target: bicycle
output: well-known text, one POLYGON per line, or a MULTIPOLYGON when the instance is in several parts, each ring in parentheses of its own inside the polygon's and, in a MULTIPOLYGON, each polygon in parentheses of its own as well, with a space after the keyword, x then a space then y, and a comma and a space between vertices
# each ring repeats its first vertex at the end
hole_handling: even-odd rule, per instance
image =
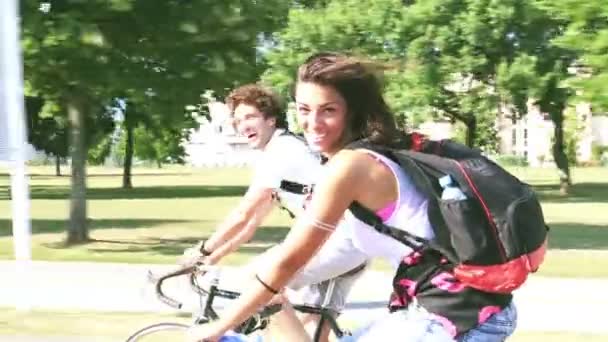
MULTIPOLYGON (((156 296, 164 303, 179 310, 183 304, 165 295, 162 289, 162 285, 165 280, 175 277, 189 275, 189 282, 193 291, 199 295, 200 313, 195 316, 191 325, 181 323, 169 322, 158 323, 147 326, 137 331, 127 338, 126 342, 170 341, 184 335, 186 330, 197 324, 205 324, 220 317, 213 307, 214 300, 218 297, 232 300, 239 297, 241 293, 219 288, 219 266, 190 265, 156 278, 150 271, 148 275, 150 281, 155 283, 156 296), (208 289, 200 286, 197 279, 197 275, 205 275, 209 271, 212 275, 208 289)), ((297 312, 320 315, 320 319, 313 336, 313 342, 319 342, 323 324, 327 322, 332 332, 339 338, 345 335, 351 335, 348 331, 340 328, 336 320, 337 312, 327 306, 334 290, 335 280, 331 279, 325 299, 321 306, 316 306, 300 304, 294 304, 293 307, 297 312)), ((234 331, 247 335, 267 327, 270 317, 281 310, 281 304, 271 304, 266 306, 237 327, 234 331)), ((357 268, 346 273, 357 272, 357 268)))

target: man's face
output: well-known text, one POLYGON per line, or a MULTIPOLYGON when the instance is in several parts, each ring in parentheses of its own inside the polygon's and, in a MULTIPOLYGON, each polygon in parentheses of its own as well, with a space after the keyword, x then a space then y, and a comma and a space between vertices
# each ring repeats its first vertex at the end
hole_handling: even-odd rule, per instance
POLYGON ((265 118, 263 113, 259 111, 256 107, 248 104, 240 104, 235 108, 233 118, 235 127, 238 133, 246 137, 249 146, 255 149, 263 149, 269 141, 275 130, 276 126, 276 122, 275 118, 265 118))

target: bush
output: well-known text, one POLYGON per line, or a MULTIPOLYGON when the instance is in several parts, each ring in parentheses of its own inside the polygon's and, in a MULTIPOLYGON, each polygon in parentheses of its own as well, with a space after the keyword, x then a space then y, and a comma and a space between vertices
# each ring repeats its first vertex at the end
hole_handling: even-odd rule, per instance
POLYGON ((524 167, 529 165, 527 159, 523 156, 509 154, 505 155, 499 155, 495 157, 495 162, 504 167, 515 166, 520 166, 524 167))
POLYGON ((592 160, 596 161, 601 162, 603 157, 607 152, 608 154, 608 146, 601 146, 593 143, 592 148, 592 160))
POLYGON ((604 151, 600 157, 599 161, 601 166, 608 167, 608 151, 604 151))

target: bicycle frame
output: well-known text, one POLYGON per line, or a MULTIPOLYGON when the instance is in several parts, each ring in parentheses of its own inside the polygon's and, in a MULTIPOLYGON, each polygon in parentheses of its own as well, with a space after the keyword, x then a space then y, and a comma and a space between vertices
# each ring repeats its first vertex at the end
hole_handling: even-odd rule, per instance
MULTIPOLYGON (((241 293, 219 288, 219 277, 215 276, 211 281, 211 285, 206 289, 199 286, 196 277, 198 273, 206 273, 212 268, 208 266, 197 265, 193 265, 167 274, 158 278, 156 278, 149 274, 150 280, 156 283, 155 287, 158 298, 165 303, 176 308, 181 308, 182 304, 164 294, 162 290, 162 283, 167 279, 178 276, 189 274, 191 289, 201 297, 206 296, 205 304, 202 308, 202 316, 196 318, 195 324, 199 324, 219 319, 219 315, 212 306, 216 297, 226 298, 232 300, 239 297, 241 293)), ((334 287, 333 281, 329 287, 325 302, 320 306, 305 305, 299 304, 293 305, 294 310, 303 313, 319 315, 320 319, 313 337, 313 341, 319 341, 324 323, 328 323, 331 331, 339 338, 348 333, 340 328, 336 320, 337 312, 328 307, 328 299, 332 295, 334 287)), ((282 304, 273 304, 266 306, 255 315, 240 325, 236 330, 245 334, 253 333, 253 331, 265 328, 270 317, 281 310, 282 304)))

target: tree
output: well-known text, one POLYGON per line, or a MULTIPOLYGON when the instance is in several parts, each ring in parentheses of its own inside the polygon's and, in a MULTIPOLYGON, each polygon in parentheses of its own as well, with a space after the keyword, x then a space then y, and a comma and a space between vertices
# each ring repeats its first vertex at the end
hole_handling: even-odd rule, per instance
MULTIPOLYGON (((132 152, 134 158, 141 161, 146 161, 153 162, 158 168, 162 168, 162 164, 172 163, 183 164, 185 161, 185 152, 182 143, 186 138, 187 130, 170 128, 155 130, 151 130, 143 126, 138 126, 133 131, 132 139, 139 143, 133 145, 134 148, 132 152)), ((122 135, 117 145, 119 149, 118 153, 120 158, 123 162, 127 160, 125 157, 128 136, 122 135)))
POLYGON ((323 8, 291 10, 289 26, 279 35, 279 47, 268 55, 271 69, 264 77, 267 81, 282 89, 288 89, 295 68, 310 51, 327 50, 337 50, 368 56, 386 65, 387 97, 397 113, 411 116, 411 122, 416 123, 431 117, 444 117, 464 123, 467 128, 467 144, 474 145, 479 120, 494 120, 501 101, 498 80, 500 70, 508 71, 510 65, 517 62, 520 53, 515 43, 510 41, 510 34, 516 34, 525 9, 522 1, 509 1, 505 3, 490 1, 433 1, 415 2, 407 7, 397 0, 365 1, 333 1, 323 8))
POLYGON ((608 92, 606 91, 608 82, 608 20, 608 2, 599 0, 591 0, 582 2, 569 0, 561 0, 557 1, 543 1, 542 4, 557 18, 562 19, 564 26, 563 35, 556 36, 554 42, 556 46, 576 51, 580 54, 573 68, 574 78, 570 84, 580 91, 580 99, 590 102, 595 110, 602 111, 608 111, 608 92))
POLYGON ((219 2, 170 0, 160 2, 143 0, 56 0, 52 1, 24 0, 22 4, 25 81, 31 95, 44 97, 65 109, 69 126, 70 155, 72 162, 72 198, 67 243, 80 243, 88 240, 86 205, 86 177, 87 137, 97 130, 87 130, 86 121, 105 110, 118 97, 147 107, 144 113, 173 118, 163 122, 180 122, 186 104, 195 102, 200 89, 209 88, 220 90, 241 79, 251 80, 258 71, 256 66, 258 34, 266 29, 259 27, 276 21, 274 14, 279 14, 287 8, 278 1, 258 1, 236 0, 219 2))
POLYGON ((39 97, 26 96, 25 100, 28 134, 28 140, 36 149, 41 150, 55 158, 55 175, 60 176, 61 174, 60 161, 67 156, 68 151, 67 130, 67 124, 65 118, 59 115, 54 115, 53 111, 58 108, 49 103, 45 104, 45 101, 39 97))
POLYGON ((395 112, 414 124, 427 119, 441 117, 464 124, 466 128, 465 141, 468 145, 492 144, 491 133, 478 134, 479 127, 493 127, 498 115, 504 115, 506 108, 514 120, 527 113, 529 99, 534 99, 544 112, 549 113, 556 124, 553 152, 565 184, 569 183, 568 163, 564 161, 560 107, 568 100, 568 89, 559 84, 573 55, 564 49, 558 49, 551 44, 551 39, 559 35, 562 24, 559 20, 553 20, 534 0, 435 0, 402 2, 389 0, 369 1, 330 1, 325 7, 310 9, 291 9, 287 28, 278 34, 277 47, 268 54, 270 68, 263 78, 287 94, 292 84, 296 66, 312 52, 322 50, 342 51, 371 58, 381 62, 386 68, 386 95, 395 112))
MULTIPOLYGON (((548 11, 553 19, 560 22, 560 32, 551 36, 553 50, 570 51, 570 58, 561 61, 561 73, 549 82, 548 88, 557 90, 551 101, 547 101, 547 106, 556 106, 561 104, 562 110, 566 106, 562 102, 565 94, 571 98, 590 102, 594 111, 608 111, 608 96, 606 92, 608 79, 608 23, 606 19, 608 15, 608 5, 605 1, 593 0, 581 2, 566 0, 553 1, 539 0, 538 4, 548 11)), ((566 193, 571 182, 569 171, 560 166, 561 191, 566 193)), ((564 117, 563 113, 552 115, 557 131, 558 127, 563 130, 564 122, 564 117)), ((560 147, 556 144, 564 145, 564 133, 556 133, 554 152, 560 147)), ((566 158, 565 154, 559 158, 562 164, 566 158)))
MULTIPOLYGON (((263 76, 263 81, 271 85, 284 95, 288 97, 293 86, 297 66, 312 53, 319 51, 349 52, 356 55, 369 57, 369 58, 388 65, 401 58, 400 53, 403 43, 403 33, 400 26, 403 20, 403 7, 399 1, 393 0, 363 1, 348 0, 344 1, 327 1, 323 4, 306 7, 296 6, 290 10, 287 26, 275 35, 275 45, 265 56, 269 66, 263 76)), ((398 96, 389 96, 389 100, 394 108, 401 109, 398 96)), ((401 71, 397 68, 386 70, 387 79, 390 80, 401 71)), ((388 82, 386 87, 390 87, 397 82, 388 82)), ((399 94, 395 90, 394 95, 399 94)))
POLYGON ((194 103, 202 88, 213 89, 219 92, 232 87, 236 81, 247 82, 255 79, 261 70, 257 50, 260 38, 282 23, 276 19, 284 16, 288 7, 277 0, 257 1, 236 0, 213 3, 198 1, 171 1, 162 3, 145 1, 132 1, 133 9, 116 14, 113 22, 99 25, 111 44, 123 53, 117 58, 125 73, 134 75, 123 82, 117 96, 125 104, 123 112, 124 118, 122 127, 126 136, 123 187, 130 188, 132 159, 137 141, 132 130, 141 126, 154 130, 158 127, 186 127, 195 124, 184 110, 184 105, 194 103), (125 35, 125 27, 135 21, 140 23, 137 30, 129 29, 125 35))

